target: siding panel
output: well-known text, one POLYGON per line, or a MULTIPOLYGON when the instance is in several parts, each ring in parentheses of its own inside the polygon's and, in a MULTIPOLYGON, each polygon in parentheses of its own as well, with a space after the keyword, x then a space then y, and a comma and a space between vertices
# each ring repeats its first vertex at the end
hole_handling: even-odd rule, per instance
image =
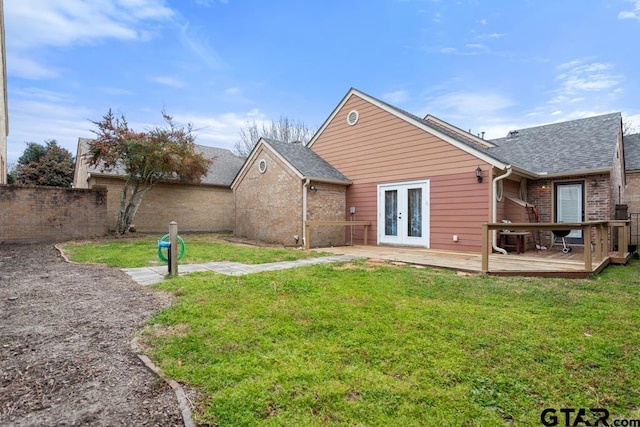
MULTIPOLYGON (((349 206, 357 206, 356 219, 372 221, 369 242, 377 242, 377 185, 382 184, 426 179, 430 181, 430 222, 431 248, 479 252, 481 247, 481 224, 489 220, 489 202, 490 180, 487 176, 492 167, 476 157, 352 94, 314 143, 312 149, 348 177, 354 183, 347 189, 347 219, 349 206), (359 121, 354 127, 346 124, 346 114, 353 109, 359 110, 359 121), (479 185, 476 180, 475 170, 479 165, 485 173, 485 181, 479 185), (459 235, 459 242, 453 242, 453 234, 459 235)), ((358 239, 363 238, 359 229, 358 239)))

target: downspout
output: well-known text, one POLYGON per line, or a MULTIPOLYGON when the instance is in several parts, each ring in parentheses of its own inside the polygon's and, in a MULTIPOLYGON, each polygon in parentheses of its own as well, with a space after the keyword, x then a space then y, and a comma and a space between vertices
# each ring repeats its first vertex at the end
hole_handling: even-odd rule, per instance
MULTIPOLYGON (((497 223, 497 186, 498 182, 510 176, 513 171, 510 165, 506 165, 506 173, 497 177, 493 179, 492 196, 492 223, 497 223)), ((497 246, 497 230, 492 230, 492 248, 496 251, 502 253, 503 255, 507 255, 507 251, 504 249, 497 246)))
POLYGON ((307 220, 307 203, 308 187, 310 183, 310 179, 308 177, 303 184, 303 195, 302 218, 302 244, 304 248, 306 241, 306 228, 305 224, 307 220))

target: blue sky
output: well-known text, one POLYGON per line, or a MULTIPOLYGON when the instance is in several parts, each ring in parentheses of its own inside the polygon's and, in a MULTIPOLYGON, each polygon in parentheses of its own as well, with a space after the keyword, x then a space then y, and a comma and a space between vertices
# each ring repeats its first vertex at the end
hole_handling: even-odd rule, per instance
POLYGON ((55 139, 74 154, 78 137, 92 137, 92 120, 99 120, 110 108, 125 115, 134 129, 141 130, 162 124, 161 111, 166 110, 179 123, 193 123, 199 144, 232 148, 247 121, 277 120, 282 115, 319 127, 351 86, 417 115, 431 114, 473 133, 486 132, 486 138, 501 137, 513 129, 619 111, 625 120, 640 130, 640 55, 636 52, 640 33, 640 0, 525 0, 521 1, 445 0, 260 1, 249 0, 4 0, 6 36, 10 132, 8 148, 9 162, 17 160, 27 143, 55 139))

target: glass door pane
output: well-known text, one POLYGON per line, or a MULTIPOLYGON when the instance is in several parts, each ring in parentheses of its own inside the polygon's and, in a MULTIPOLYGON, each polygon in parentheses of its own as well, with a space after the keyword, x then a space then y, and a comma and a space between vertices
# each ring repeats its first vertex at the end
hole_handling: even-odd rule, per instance
POLYGON ((422 237, 422 188, 413 188, 408 190, 407 194, 408 198, 408 210, 407 235, 410 237, 422 237))
MULTIPOLYGON (((583 218, 583 203, 582 199, 583 189, 581 183, 574 183, 570 184, 557 184, 556 189, 556 222, 582 222, 583 218)), ((570 234, 566 237, 581 238, 582 234, 581 230, 572 230, 570 234)))
POLYGON ((398 206, 398 190, 386 190, 385 192, 385 235, 390 236, 397 236, 398 206))

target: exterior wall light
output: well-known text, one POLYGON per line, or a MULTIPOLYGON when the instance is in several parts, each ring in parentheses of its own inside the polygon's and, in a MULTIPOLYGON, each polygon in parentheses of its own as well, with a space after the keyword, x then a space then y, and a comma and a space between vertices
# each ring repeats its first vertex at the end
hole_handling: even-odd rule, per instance
POLYGON ((482 183, 483 181, 482 169, 478 166, 475 171, 475 173, 477 180, 478 183, 482 183))
POLYGON ((312 184, 309 188, 310 191, 315 192, 317 191, 317 188, 313 185, 312 184))

